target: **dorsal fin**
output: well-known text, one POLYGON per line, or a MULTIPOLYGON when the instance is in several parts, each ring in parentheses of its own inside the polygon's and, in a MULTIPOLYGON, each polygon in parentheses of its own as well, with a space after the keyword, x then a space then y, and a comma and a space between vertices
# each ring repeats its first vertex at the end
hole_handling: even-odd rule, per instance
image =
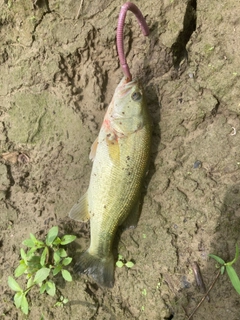
POLYGON ((69 213, 69 217, 72 219, 77 220, 75 221, 87 222, 90 218, 88 210, 88 204, 87 195, 87 191, 72 208, 69 213))

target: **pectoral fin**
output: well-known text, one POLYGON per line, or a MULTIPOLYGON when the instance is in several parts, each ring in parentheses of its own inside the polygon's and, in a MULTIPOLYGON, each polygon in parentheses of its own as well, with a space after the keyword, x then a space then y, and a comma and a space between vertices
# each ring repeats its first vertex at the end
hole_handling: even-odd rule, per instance
POLYGON ((87 222, 90 218, 88 210, 88 204, 87 195, 87 191, 72 208, 69 213, 69 217, 72 219, 77 220, 75 221, 87 222))
POLYGON ((95 157, 98 144, 98 136, 93 143, 91 147, 90 153, 89 155, 89 159, 93 161, 94 161, 94 159, 95 157))
POLYGON ((113 139, 114 138, 109 139, 107 136, 106 141, 107 143, 109 156, 112 161, 112 162, 116 162, 119 161, 120 157, 120 151, 119 144, 116 137, 113 139))

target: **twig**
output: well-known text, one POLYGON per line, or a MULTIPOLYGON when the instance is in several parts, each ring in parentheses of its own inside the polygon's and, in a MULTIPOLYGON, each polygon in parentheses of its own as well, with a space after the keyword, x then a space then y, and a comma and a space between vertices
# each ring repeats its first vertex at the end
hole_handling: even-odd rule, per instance
POLYGON ((202 298, 198 304, 192 312, 188 317, 187 320, 190 320, 192 317, 196 312, 201 305, 204 301, 213 287, 221 273, 221 271, 220 269, 212 283, 205 294, 202 298))
MULTIPOLYGON (((206 287, 202 276, 201 271, 197 262, 195 260, 192 264, 192 268, 195 278, 197 284, 201 291, 201 292, 205 294, 207 290, 206 291, 206 287)), ((208 302, 210 302, 210 299, 208 295, 207 298, 208 302)))

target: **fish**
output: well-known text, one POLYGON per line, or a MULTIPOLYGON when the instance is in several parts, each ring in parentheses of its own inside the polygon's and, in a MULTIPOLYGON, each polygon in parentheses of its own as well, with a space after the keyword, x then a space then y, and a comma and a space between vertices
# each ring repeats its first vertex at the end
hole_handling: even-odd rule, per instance
POLYGON ((89 185, 87 191, 72 208, 69 213, 69 217, 77 221, 86 222, 90 219, 90 245, 87 251, 81 254, 74 267, 74 271, 78 273, 85 273, 92 277, 95 282, 102 286, 111 288, 114 284, 114 268, 115 264, 112 249, 113 243, 117 229, 128 220, 130 225, 139 212, 139 199, 141 195, 141 191, 148 167, 151 149, 152 123, 146 104, 143 90, 141 84, 136 80, 129 81, 125 76, 120 82, 116 88, 111 102, 107 110, 98 136, 92 145, 89 157, 93 162, 89 185))

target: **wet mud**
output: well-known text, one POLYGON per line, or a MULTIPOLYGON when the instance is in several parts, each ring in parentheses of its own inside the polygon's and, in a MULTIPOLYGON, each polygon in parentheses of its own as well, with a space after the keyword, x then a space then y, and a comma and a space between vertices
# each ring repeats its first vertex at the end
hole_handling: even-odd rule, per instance
MULTIPOLYGON (((133 14, 128 13, 124 30, 127 59, 134 78, 139 78, 144 87, 153 124, 153 138, 150 167, 144 188, 142 210, 137 228, 119 232, 114 250, 135 264, 133 268, 116 268, 114 289, 99 288, 88 276, 74 275, 74 281, 68 284, 57 278, 58 294, 68 298, 69 302, 63 308, 54 306, 57 298, 39 294, 37 289, 30 294, 30 312, 27 319, 109 319, 163 319, 185 320, 204 295, 199 289, 195 280, 192 265, 196 260, 200 268, 206 287, 210 286, 218 271, 215 261, 207 257, 212 252, 227 261, 233 260, 236 242, 240 245, 240 86, 239 59, 240 9, 235 1, 172 0, 147 2, 139 0, 137 4, 143 13, 150 28, 150 37, 144 38, 133 14)), ((24 0, 20 1, 2 1, 0 5, 0 210, 0 319, 26 319, 13 305, 13 293, 7 284, 7 277, 12 274, 17 265, 22 241, 32 232, 42 239, 52 226, 58 225, 61 233, 76 234, 77 239, 68 249, 75 262, 79 254, 87 248, 89 243, 89 226, 69 220, 68 213, 72 206, 87 189, 92 165, 88 157, 91 146, 97 135, 106 109, 116 87, 123 75, 118 62, 115 40, 117 21, 122 1, 83 1, 41 0, 37 1, 24 0)), ((193 320, 210 319, 239 320, 239 296, 232 286, 226 274, 218 279, 209 295, 211 302, 205 301, 194 316, 193 320)), ((239 261, 235 267, 240 276, 239 261)))

